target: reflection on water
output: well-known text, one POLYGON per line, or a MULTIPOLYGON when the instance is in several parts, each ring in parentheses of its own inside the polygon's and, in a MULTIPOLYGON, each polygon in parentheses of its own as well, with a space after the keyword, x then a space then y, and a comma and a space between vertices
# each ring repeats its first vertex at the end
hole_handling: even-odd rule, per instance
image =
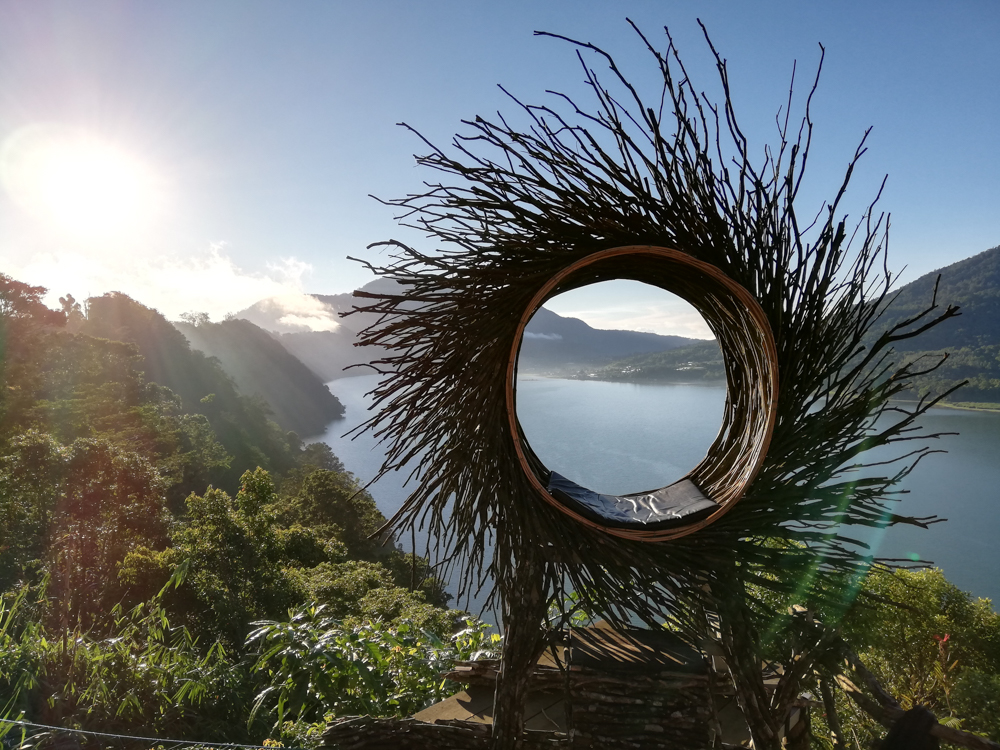
POLYGON ((517 414, 528 442, 545 466, 599 493, 622 494, 659 489, 683 477, 703 459, 718 433, 722 420, 726 391, 724 385, 660 385, 554 379, 523 379, 517 383, 517 414))
MULTIPOLYGON (((518 383, 518 415, 534 449, 548 466, 599 492, 637 491, 662 486, 691 469, 703 456, 721 421, 724 387, 652 385, 560 380, 531 380, 518 383), (570 448, 566 436, 573 436, 576 447, 570 448)), ((927 457, 900 486, 906 493, 898 511, 913 516, 939 515, 950 519, 927 530, 913 527, 897 527, 873 536, 873 551, 877 556, 932 560, 961 588, 1000 602, 1000 515, 995 507, 1000 499, 1000 414, 936 409, 923 419, 925 433, 958 432, 932 444, 948 452, 927 457)), ((346 405, 346 419, 334 423, 322 438, 361 481, 366 483, 377 473, 384 455, 369 435, 350 441, 340 436, 370 416, 365 393, 377 384, 377 375, 331 381, 330 389, 346 405)), ((407 498, 403 471, 382 479, 370 489, 384 515, 391 516, 407 498)), ((418 535, 416 548, 422 552, 426 539, 418 535)), ((410 540, 400 540, 408 550, 410 540)))

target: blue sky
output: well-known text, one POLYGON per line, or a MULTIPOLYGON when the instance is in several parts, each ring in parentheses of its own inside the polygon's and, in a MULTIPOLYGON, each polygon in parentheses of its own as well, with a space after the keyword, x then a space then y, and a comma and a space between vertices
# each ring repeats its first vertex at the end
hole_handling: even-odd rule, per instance
MULTIPOLYGON (((804 95, 824 43, 828 54, 814 106, 815 146, 803 202, 810 211, 833 193, 865 128, 874 128, 847 207, 856 216, 889 174, 881 206, 892 214, 890 266, 908 279, 1000 244, 1000 55, 1000 2, 632 2, 433 2, 280 2, 227 1, 61 2, 0 0, 0 155, 14 164, 28 133, 99 143, 142 179, 133 192, 135 219, 84 231, 61 215, 53 197, 42 211, 8 178, 0 192, 0 271, 78 297, 118 289, 174 317, 186 310, 206 310, 215 318, 272 294, 348 292, 371 278, 345 256, 372 257, 365 245, 389 237, 426 242, 395 225, 390 211, 367 196, 395 197, 417 189, 427 175, 414 167, 412 154, 423 146, 395 123, 406 120, 436 143, 445 144, 467 118, 514 110, 496 84, 531 102, 545 102, 547 88, 586 96, 571 46, 532 34, 539 28, 594 42, 614 54, 626 72, 652 98, 659 89, 655 69, 624 20, 629 16, 656 39, 668 24, 699 88, 715 93, 715 72, 695 20, 701 17, 730 67, 735 100, 745 130, 760 151, 774 139, 774 116, 785 101, 793 61, 798 61, 798 92, 804 95)), ((559 310, 586 316, 599 300, 585 298, 559 310)), ((100 215, 101 186, 82 187, 100 215)), ((608 327, 617 323, 594 312, 593 322, 608 327)), ((632 318, 649 317, 651 302, 632 318)))

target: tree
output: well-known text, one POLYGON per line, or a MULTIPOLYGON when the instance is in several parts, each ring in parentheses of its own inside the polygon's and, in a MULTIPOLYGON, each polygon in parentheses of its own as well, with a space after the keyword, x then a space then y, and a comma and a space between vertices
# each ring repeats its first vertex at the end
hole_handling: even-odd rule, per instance
POLYGON ((80 303, 76 301, 72 294, 67 293, 66 297, 60 297, 59 301, 62 307, 62 311, 66 318, 66 329, 72 332, 78 332, 84 325, 86 317, 81 307, 80 303))
POLYGON ((59 311, 48 309, 41 300, 47 289, 41 286, 32 286, 14 279, 6 274, 0 273, 0 321, 7 323, 14 321, 30 321, 39 325, 62 326, 65 322, 65 314, 59 311))
POLYGON ((5 591, 18 582, 37 584, 47 575, 51 605, 49 615, 66 624, 79 622, 87 626, 97 622, 128 594, 128 587, 120 585, 118 567, 135 548, 163 549, 167 542, 168 516, 166 510, 164 485, 157 471, 146 458, 99 439, 79 439, 63 448, 49 435, 32 430, 12 441, 5 456, 0 456, 0 516, 3 520, 0 542, 0 585, 5 591))
MULTIPOLYGON (((927 707, 943 722, 971 731, 984 732, 996 740, 1000 739, 1000 693, 994 689, 1000 686, 1000 618, 988 599, 976 598, 949 582, 939 568, 910 571, 873 571, 865 581, 863 605, 855 607, 842 623, 843 634, 881 683, 906 709, 920 705, 927 707)), ((872 739, 880 737, 880 729, 869 717, 843 698, 840 702, 847 722, 872 739)))
MULTIPOLYGON (((64 326, 66 318, 62 312, 48 309, 40 300, 46 289, 40 286, 31 286, 0 273, 0 424, 9 420, 11 415, 21 415, 31 400, 29 393, 37 376, 38 364, 38 344, 52 328, 64 326)), ((0 439, 4 435, 0 429, 0 439)))
POLYGON ((186 501, 188 519, 174 532, 168 560, 184 570, 184 591, 189 597, 183 606, 188 616, 198 623, 197 629, 236 647, 241 645, 252 621, 264 617, 278 617, 301 597, 284 569, 287 562, 275 518, 270 506, 274 500, 274 484, 265 470, 259 468, 243 474, 240 490, 234 499, 220 489, 209 488, 202 496, 192 494, 186 501))
POLYGON ((210 318, 207 312, 199 312, 191 311, 180 314, 180 318, 185 322, 196 327, 206 325, 210 322, 210 318))
POLYGON ((338 539, 346 546, 350 557, 373 561, 383 549, 385 554, 389 550, 372 537, 386 521, 369 493, 361 488, 351 475, 343 471, 317 470, 308 474, 296 495, 283 500, 281 512, 284 522, 289 525, 296 524, 315 530, 321 537, 338 539))

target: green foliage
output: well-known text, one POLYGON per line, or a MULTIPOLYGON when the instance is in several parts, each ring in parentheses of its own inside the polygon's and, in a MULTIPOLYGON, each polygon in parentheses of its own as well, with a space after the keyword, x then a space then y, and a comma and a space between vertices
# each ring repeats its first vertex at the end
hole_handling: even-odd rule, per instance
POLYGON ((481 655, 498 646, 498 639, 490 636, 485 625, 468 620, 469 627, 446 641, 406 621, 390 628, 380 624, 359 624, 352 627, 326 615, 323 607, 310 607, 294 612, 288 622, 261 622, 247 640, 259 647, 260 655, 254 666, 256 672, 265 674, 268 687, 258 693, 253 712, 269 711, 279 726, 287 717, 303 723, 352 714, 366 714, 375 716, 408 715, 453 693, 457 687, 440 679, 453 660, 481 655))
POLYGON ((217 643, 205 650, 187 629, 172 625, 158 598, 127 611, 115 607, 103 635, 78 628, 65 632, 45 630, 30 617, 17 616, 25 605, 24 593, 0 598, 0 688, 10 708, 30 711, 30 719, 63 726, 118 733, 137 733, 183 738, 201 738, 219 741, 246 741, 252 734, 260 736, 260 728, 247 731, 246 720, 254 689, 248 669, 217 643))
POLYGON ((18 580, 38 581, 43 573, 50 577, 49 589, 62 619, 92 622, 128 593, 118 585, 117 567, 130 551, 140 546, 153 547, 166 545, 168 520, 163 483, 155 468, 143 457, 102 440, 78 439, 65 449, 47 435, 31 431, 10 442, 7 455, 0 456, 0 513, 5 521, 0 531, 0 583, 5 589, 18 580))
POLYGON ((82 330, 88 335, 133 344, 141 355, 140 368, 147 380, 168 388, 179 396, 183 412, 204 415, 210 424, 218 440, 232 457, 231 465, 213 478, 214 482, 228 491, 235 492, 244 473, 259 466, 278 473, 286 472, 296 467, 299 439, 293 439, 272 420, 270 406, 260 397, 242 395, 231 377, 223 370, 218 361, 192 349, 183 335, 159 313, 117 292, 88 300, 89 312, 82 330))
POLYGON ((924 377, 912 397, 935 396, 943 394, 962 383, 967 383, 947 398, 947 402, 986 402, 996 408, 1000 400, 1000 345, 991 344, 978 346, 950 346, 947 350, 914 352, 907 355, 908 361, 914 361, 927 368, 940 363, 939 367, 924 377))
POLYGON ((283 347, 281 343, 265 331, 247 320, 233 319, 213 324, 205 318, 194 316, 189 320, 175 324, 196 349, 217 360, 224 370, 232 375, 240 391, 246 394, 260 394, 272 409, 275 421, 284 429, 307 435, 321 434, 331 421, 343 416, 344 407, 319 378, 283 347))
MULTIPOLYGON (((866 583, 866 591, 879 598, 870 606, 858 607, 844 623, 844 634, 857 649, 862 659, 904 706, 927 705, 940 716, 952 715, 949 694, 967 669, 978 670, 990 675, 1000 675, 1000 616, 995 613, 989 600, 974 598, 947 581, 939 569, 914 571, 873 572, 866 583)), ((998 694, 996 707, 1000 712, 1000 698, 998 694)))
MULTIPOLYGON (((866 579, 859 602, 841 622, 842 634, 881 683, 906 709, 919 704, 927 707, 944 723, 1000 740, 1000 726, 995 718, 1000 715, 1000 619, 989 600, 976 598, 954 586, 936 569, 909 571, 873 570, 866 579)), ((842 722, 855 733, 862 745, 879 740, 885 731, 840 693, 837 703, 842 722)))
POLYGON ((454 630, 454 615, 439 608, 447 599, 437 580, 427 575, 426 561, 417 560, 422 590, 410 591, 404 587, 411 576, 410 558, 389 546, 378 545, 367 537, 385 521, 369 495, 347 474, 320 470, 307 477, 299 494, 291 498, 278 496, 268 473, 261 468, 244 475, 241 489, 235 499, 217 488, 188 498, 185 522, 172 535, 172 548, 162 556, 139 550, 125 563, 131 580, 158 576, 162 586, 172 567, 183 565, 184 582, 173 599, 199 622, 198 629, 234 645, 239 644, 253 619, 277 618, 291 606, 314 601, 328 606, 333 616, 358 621, 376 619, 388 622, 411 620, 442 635, 454 630))
MULTIPOLYGON (((331 540, 344 547, 344 555, 352 559, 380 563, 377 573, 370 578, 373 587, 398 586, 420 590, 429 604, 439 607, 446 606, 450 596, 444 592, 443 583, 433 575, 425 559, 402 553, 374 536, 386 521, 370 494, 346 471, 316 470, 306 476, 304 480, 284 484, 282 489, 296 489, 296 494, 282 498, 278 512, 283 523, 292 528, 301 528, 297 539, 304 541, 307 529, 319 540, 326 540, 328 557, 331 562, 340 562, 335 551, 329 545, 331 540)), ((327 578, 340 576, 331 567, 306 574, 303 580, 314 600, 332 605, 340 618, 347 615, 339 609, 340 595, 330 593, 340 588, 338 584, 330 584, 327 578)))
MULTIPOLYGON (((307 445, 269 420, 266 403, 240 395, 218 364, 189 349, 183 338, 158 314, 118 294, 92 301, 87 317, 70 295, 62 299, 63 311, 50 311, 39 301, 44 290, 0 277, 0 711, 36 722, 114 732, 259 743, 267 732, 248 716, 254 697, 267 689, 266 672, 250 670, 256 657, 246 637, 255 619, 283 620, 291 607, 308 608, 317 596, 336 609, 345 633, 354 631, 386 651, 369 687, 371 695, 409 695, 411 703, 434 688, 432 671, 455 651, 449 640, 458 626, 457 613, 437 607, 448 599, 426 562, 369 538, 386 520, 325 444, 307 445)), ((281 737, 316 742, 308 723, 281 727, 281 737)), ((356 638, 343 641, 345 665, 355 662, 356 638)))
POLYGON ((171 559, 178 564, 183 563, 186 573, 184 592, 192 594, 194 601, 187 604, 188 614, 199 623, 199 630, 235 646, 241 643, 251 621, 262 616, 278 616, 296 601, 295 590, 284 568, 284 549, 270 506, 274 501, 274 487, 267 472, 259 468, 243 475, 241 489, 234 499, 221 490, 211 488, 201 496, 193 495, 187 498, 187 522, 178 527, 172 537, 171 559))
POLYGON ((42 287, 34 287, 13 279, 5 274, 0 273, 0 387, 0 437, 11 433, 7 427, 17 421, 34 400, 31 385, 36 378, 39 364, 36 342, 46 339, 54 328, 65 324, 65 315, 49 309, 40 300, 46 290, 42 287))
MULTIPOLYGON (((29 588, 22 585, 17 591, 0 595, 0 716, 5 717, 21 715, 29 708, 28 697, 31 690, 36 688, 41 671, 39 656, 35 644, 40 638, 41 627, 30 614, 26 615, 25 610, 28 606, 29 588)), ((0 730, 0 738, 4 732, 0 730)))
POLYGON ((352 557, 363 559, 375 559, 383 546, 369 537, 377 531, 385 521, 370 494, 362 489, 351 475, 341 471, 318 470, 312 472, 305 478, 296 494, 282 501, 281 514, 283 521, 288 525, 298 524, 313 529, 323 537, 337 537, 347 548, 352 557))
POLYGON ((609 381, 632 382, 695 382, 724 381, 726 376, 721 351, 717 342, 713 340, 656 353, 638 355, 618 361, 584 374, 583 377, 609 381))
POLYGON ((1000 741, 1000 674, 984 672, 974 668, 962 669, 961 676, 950 695, 950 703, 955 716, 962 717, 962 728, 980 733, 996 741, 1000 741))
POLYGON ((324 604, 328 616, 352 622, 376 620, 397 624, 405 621, 444 637, 454 631, 458 612, 445 610, 427 601, 424 591, 411 591, 395 583, 393 573, 380 563, 360 560, 346 560, 341 562, 324 562, 312 568, 299 570, 293 573, 305 595, 305 600, 324 604))
POLYGON ((140 359, 131 345, 83 336, 47 331, 24 343, 31 367, 9 368, 4 372, 5 402, 0 427, 0 439, 11 439, 31 429, 49 433, 64 445, 80 438, 98 438, 141 454, 156 464, 168 482, 176 502, 192 490, 203 488, 214 475, 221 475, 231 462, 204 415, 184 414, 179 399, 167 389, 146 382, 139 367, 140 359))

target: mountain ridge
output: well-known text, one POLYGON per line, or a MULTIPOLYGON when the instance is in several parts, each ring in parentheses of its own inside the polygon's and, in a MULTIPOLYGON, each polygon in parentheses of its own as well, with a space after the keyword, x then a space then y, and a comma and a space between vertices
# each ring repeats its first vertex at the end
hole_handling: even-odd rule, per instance
MULTIPOLYGON (((358 332, 375 322, 376 316, 370 313, 354 312, 342 318, 363 301, 347 293, 331 295, 314 294, 304 295, 321 304, 330 320, 336 320, 337 325, 328 330, 307 330, 304 323, 291 324, 287 308, 302 307, 302 302, 286 302, 287 298, 275 297, 264 299, 235 314, 236 318, 245 319, 266 330, 324 381, 371 372, 362 365, 384 356, 385 350, 378 347, 356 347, 358 332)), ((627 330, 594 328, 579 318, 564 317, 544 307, 538 310, 526 327, 520 355, 520 367, 535 370, 568 371, 581 367, 603 366, 623 357, 661 352, 698 343, 699 339, 627 330)), ((363 291, 390 293, 399 288, 392 282, 379 278, 362 287, 363 291)))

